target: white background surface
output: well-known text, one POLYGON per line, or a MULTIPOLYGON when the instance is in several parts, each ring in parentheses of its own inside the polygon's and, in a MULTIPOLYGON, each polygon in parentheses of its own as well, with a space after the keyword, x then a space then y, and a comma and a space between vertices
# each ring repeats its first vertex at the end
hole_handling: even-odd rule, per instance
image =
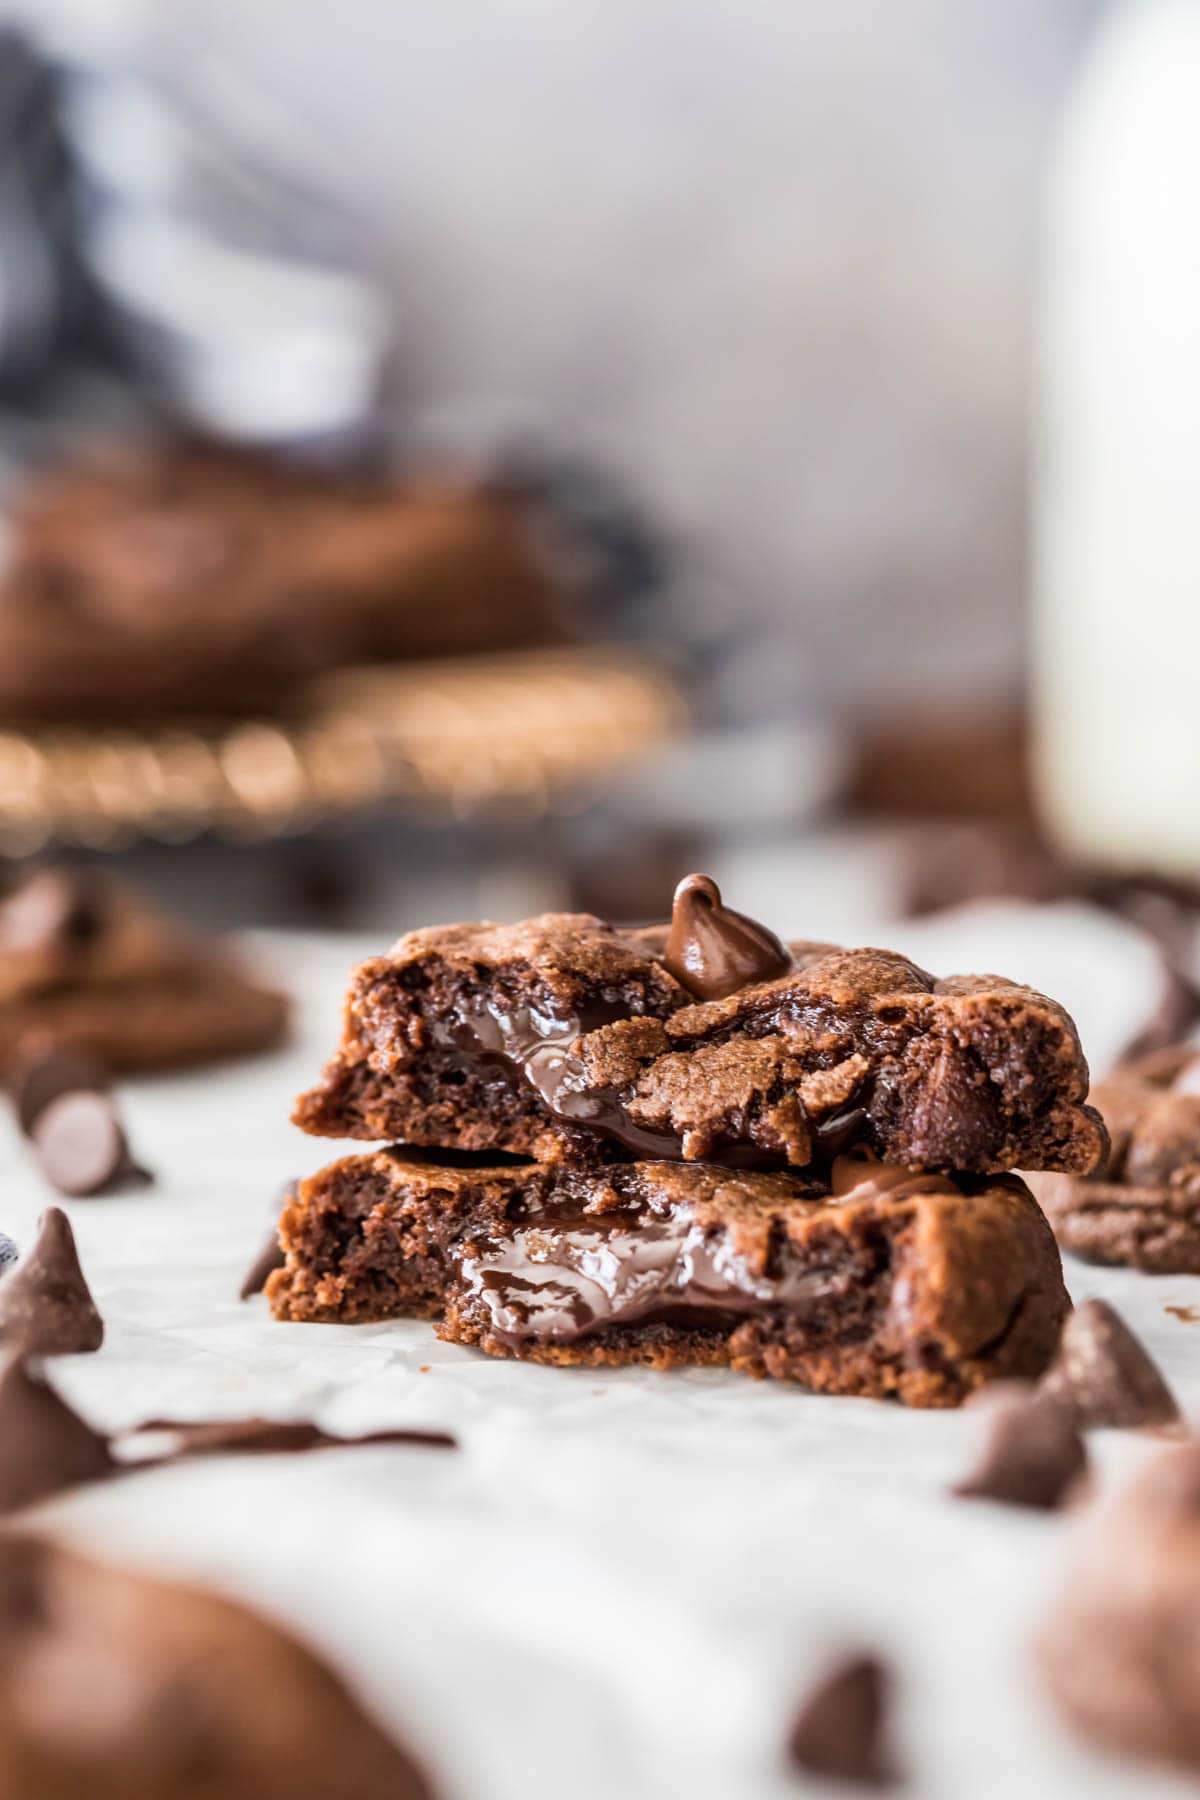
MULTIPOLYGON (((449 1427, 462 1441, 457 1454, 381 1446, 294 1458, 212 1459, 76 1492, 33 1515, 87 1544, 145 1567, 211 1578, 305 1630, 342 1664, 380 1716, 410 1731, 453 1800, 680 1795, 748 1800, 823 1790, 787 1776, 779 1749, 796 1694, 829 1654, 855 1643, 879 1647, 899 1666, 898 1724, 912 1794, 949 1799, 1163 1797, 1191 1786, 1088 1753, 1067 1736, 1047 1709, 1028 1650, 1030 1636, 1049 1606, 1076 1521, 948 1498, 947 1487, 964 1469, 979 1420, 816 1396, 715 1371, 563 1370, 513 1365, 437 1341, 427 1323, 351 1328, 273 1324, 261 1299, 242 1305, 235 1295, 283 1180, 318 1167, 337 1147, 305 1139, 286 1122, 291 1098, 333 1048, 346 969, 365 945, 277 936, 263 946, 302 1004, 297 1042, 286 1054, 202 1075, 129 1084, 124 1101, 136 1151, 160 1176, 157 1187, 125 1197, 67 1203, 108 1334, 100 1354, 57 1360, 53 1378, 89 1418, 113 1428, 153 1414, 306 1414, 346 1431, 401 1424, 449 1427)), ((1200 1330, 1168 1315, 1166 1304, 1200 1303, 1200 1278, 1155 1279, 1068 1263, 1073 1296, 1108 1295, 1160 1358, 1187 1410, 1200 1411, 1200 1330)), ((13 1132, 5 1136, 3 1226, 26 1248, 49 1195, 13 1132)), ((1130 1433, 1092 1437, 1101 1487, 1149 1453, 1130 1433)), ((1120 972, 1108 939, 1095 983, 1120 972)))

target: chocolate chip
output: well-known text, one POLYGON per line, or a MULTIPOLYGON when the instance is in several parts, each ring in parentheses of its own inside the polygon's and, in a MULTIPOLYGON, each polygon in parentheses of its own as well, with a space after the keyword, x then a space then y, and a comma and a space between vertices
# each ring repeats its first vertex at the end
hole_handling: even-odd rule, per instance
POLYGON ((66 1046, 52 1045, 21 1060, 10 1076, 10 1093, 20 1127, 29 1136, 45 1108, 62 1094, 77 1091, 108 1093, 110 1083, 107 1074, 100 1063, 85 1053, 66 1046))
POLYGON ((239 1298, 244 1301, 261 1293, 270 1274, 284 1265, 286 1259, 279 1242, 277 1229, 273 1228, 246 1274, 239 1291, 239 1298))
POLYGON ((168 1434, 176 1441, 162 1460, 171 1460, 194 1455, 229 1453, 297 1453, 326 1448, 379 1444, 405 1444, 430 1448, 457 1448, 456 1440, 448 1433, 405 1428, 385 1430, 354 1437, 344 1437, 329 1433, 307 1420, 284 1421, 252 1417, 240 1419, 201 1421, 185 1421, 160 1418, 147 1420, 122 1436, 135 1449, 138 1437, 148 1434, 168 1434))
POLYGON ((762 925, 723 904, 718 886, 708 875, 694 874, 682 879, 675 891, 672 921, 663 961, 667 969, 678 982, 702 1001, 723 998, 750 984, 781 976, 792 966, 791 956, 779 938, 762 925))
POLYGON ((984 1415, 986 1434, 974 1469, 952 1491, 959 1497, 988 1499, 1019 1506, 1047 1510, 1061 1506, 1087 1467, 1087 1453, 1070 1408, 1027 1384, 997 1383, 978 1394, 973 1405, 984 1415))
POLYGON ((34 1149, 44 1174, 59 1191, 74 1198, 110 1192, 123 1185, 148 1182, 152 1178, 134 1162, 112 1096, 92 1091, 77 1090, 57 1095, 37 1116, 32 1135, 34 1149))
POLYGON ((799 1709, 789 1735, 788 1750, 791 1762, 806 1773, 878 1788, 896 1784, 899 1776, 886 1744, 886 1727, 892 1677, 879 1658, 862 1654, 837 1665, 817 1683, 799 1709))
POLYGON ((110 1476, 115 1467, 104 1438, 93 1431, 62 1399, 40 1373, 35 1373, 17 1353, 0 1368, 0 1512, 11 1512, 64 1489, 110 1476))
POLYGON ((5 1343, 29 1353, 43 1355, 96 1351, 103 1341, 104 1327, 80 1265, 70 1222, 61 1209, 52 1206, 43 1216, 37 1238, 29 1254, 0 1279, 0 1336, 5 1343))
POLYGON ((14 1240, 5 1233, 0 1232, 0 1275, 2 1275, 14 1265, 19 1260, 19 1252, 18 1247, 14 1240))
POLYGON ((1133 1427, 1167 1423, 1178 1419, 1179 1407, 1151 1357, 1117 1312, 1101 1299, 1090 1299, 1075 1309, 1065 1323, 1056 1361, 1040 1384, 1039 1392, 1069 1408, 1080 1427, 1133 1427))

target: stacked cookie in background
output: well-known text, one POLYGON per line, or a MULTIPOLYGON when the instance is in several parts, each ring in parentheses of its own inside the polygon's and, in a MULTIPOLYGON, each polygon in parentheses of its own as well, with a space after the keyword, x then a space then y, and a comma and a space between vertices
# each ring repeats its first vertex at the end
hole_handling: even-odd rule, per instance
POLYGON ((1094 1098, 1109 1131, 1110 1149, 1104 1160, 1090 1173, 1033 1175, 1030 1181, 1064 1248, 1088 1260, 1108 1264, 1123 1264, 1158 1274, 1200 1274, 1200 1046, 1186 1044, 1167 1047, 1122 1064, 1097 1085, 1094 1098))
POLYGON ((269 1050, 285 1039, 289 1006, 283 995, 260 983, 227 946, 167 918, 135 890, 98 867, 37 864, 8 871, 0 881, 0 1077, 23 1137, 49 1183, 60 1193, 76 1197, 112 1192, 148 1179, 129 1147, 114 1087, 115 1078, 129 1074, 154 1074, 269 1050))
POLYGON ((347 1322, 409 1316, 437 1318, 440 1336, 496 1354, 557 1363, 721 1364, 831 1392, 897 1397, 916 1406, 954 1406, 989 1377, 1037 1377, 1053 1357, 1068 1304, 1055 1239, 1016 1168, 1084 1175, 1106 1154, 1105 1128, 1087 1101, 1088 1073, 1071 1019, 1052 1000, 995 976, 935 979, 898 954, 782 941, 726 905, 710 878, 692 875, 678 886, 670 928, 619 930, 587 915, 548 915, 512 926, 465 924, 414 932, 352 974, 340 1049, 294 1116, 308 1133, 370 1140, 379 1148, 340 1160, 295 1187, 280 1221, 283 1262, 266 1285, 277 1318, 347 1322))

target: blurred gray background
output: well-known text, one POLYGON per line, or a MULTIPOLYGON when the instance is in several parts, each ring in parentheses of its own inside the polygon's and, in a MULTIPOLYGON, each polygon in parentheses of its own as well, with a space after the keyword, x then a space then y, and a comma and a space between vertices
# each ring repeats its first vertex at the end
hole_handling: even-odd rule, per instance
POLYGON ((146 67, 200 131, 235 154, 290 173, 358 214, 400 323, 393 402, 410 442, 474 454, 518 433, 613 468, 678 545, 689 573, 673 597, 674 627, 685 641, 733 611, 780 649, 740 697, 752 709, 759 686, 816 684, 832 702, 1019 693, 1025 589, 1026 438, 1039 180, 1057 102, 1101 0, 724 0, 340 0, 172 0, 172 4, 33 0, 4 9, 71 54, 146 67))

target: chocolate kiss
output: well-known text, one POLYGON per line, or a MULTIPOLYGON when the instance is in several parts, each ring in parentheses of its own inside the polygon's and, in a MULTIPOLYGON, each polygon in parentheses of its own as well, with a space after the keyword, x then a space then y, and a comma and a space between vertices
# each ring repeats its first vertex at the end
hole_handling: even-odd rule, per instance
POLYGON ((874 1655, 857 1655, 830 1669, 812 1690, 798 1712, 787 1742, 792 1764, 807 1773, 870 1788, 886 1788, 897 1784, 900 1777, 887 1741, 891 1678, 887 1667, 874 1655))
POLYGON ((49 1383, 17 1353, 0 1366, 0 1514, 13 1511, 61 1490, 109 1476, 115 1469, 105 1439, 91 1429, 61 1398, 49 1383))
POLYGON ((721 999, 750 984, 768 980, 787 972, 793 961, 781 940, 764 926, 723 904, 719 888, 711 876, 693 873, 682 880, 675 891, 672 920, 664 957, 665 966, 676 980, 702 1001, 721 999))
POLYGON ((1063 1328, 1057 1358, 1039 1385, 1039 1391, 1067 1408, 1081 1427, 1137 1427, 1172 1423, 1179 1418, 1179 1407, 1153 1359, 1116 1310, 1100 1298, 1089 1299, 1073 1310, 1063 1328))
POLYGON ((103 1341, 104 1327, 80 1265, 72 1229, 64 1211, 52 1206, 43 1216, 36 1241, 26 1257, 0 1279, 0 1336, 7 1345, 38 1356, 96 1351, 103 1341))

